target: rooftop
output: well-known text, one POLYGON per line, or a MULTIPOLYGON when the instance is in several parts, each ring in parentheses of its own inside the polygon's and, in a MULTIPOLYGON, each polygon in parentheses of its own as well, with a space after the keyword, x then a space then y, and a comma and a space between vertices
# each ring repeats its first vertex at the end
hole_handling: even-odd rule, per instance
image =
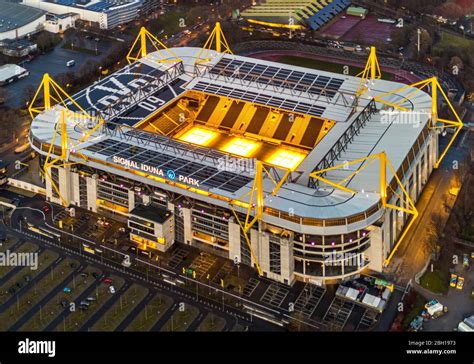
POLYGON ((146 206, 144 205, 137 205, 129 214, 157 223, 162 224, 169 219, 172 214, 167 210, 160 206, 152 204, 146 206))
POLYGON ((19 28, 34 21, 44 15, 45 11, 35 8, 23 5, 0 0, 0 33, 19 28))
MULTIPOLYGON (((116 127, 96 134, 81 146, 81 154, 91 157, 90 166, 121 174, 120 170, 134 171, 134 178, 145 183, 164 184, 170 191, 195 196, 198 192, 202 200, 227 206, 227 202, 211 197, 216 195, 232 199, 243 195, 251 189, 254 175, 251 170, 223 170, 220 164, 229 154, 244 162, 249 160, 247 155, 269 162, 264 155, 281 150, 281 145, 288 145, 292 151, 296 144, 301 144, 309 125, 321 125, 313 120, 325 120, 331 122, 322 138, 308 141, 300 160, 284 154, 275 160, 295 162, 293 182, 283 184, 276 197, 270 195, 274 186, 269 178, 264 179, 265 207, 282 211, 293 211, 296 216, 312 218, 334 218, 350 216, 372 208, 380 200, 377 164, 373 164, 349 180, 347 187, 366 192, 354 195, 327 187, 316 189, 308 185, 308 176, 346 135, 376 95, 403 87, 400 83, 375 79, 356 105, 354 97, 360 81, 355 77, 238 56, 212 52, 207 56, 210 60, 196 76, 193 65, 200 48, 183 47, 171 49, 183 62, 183 70, 171 76, 167 73, 173 66, 168 62, 157 62, 159 56, 156 52, 83 90, 74 97, 84 109, 115 123, 116 127), (214 100, 205 118, 198 111, 191 123, 185 123, 175 131, 148 128, 146 122, 155 120, 163 114, 174 120, 171 108, 181 99, 192 98, 192 94, 200 94, 203 100, 214 100), (263 125, 272 124, 273 129, 265 138, 277 150, 264 146, 260 150, 253 143, 266 132, 262 128, 253 134, 248 131, 249 125, 240 126, 239 119, 209 118, 210 113, 238 115, 245 108, 256 114, 259 109, 270 109, 278 112, 278 117, 265 116, 263 125), (284 115, 292 112, 301 119, 291 127, 292 132, 277 133, 284 115), (146 99, 146 107, 138 107, 146 99), (152 105, 149 100, 154 100, 159 106, 152 105), (291 142, 294 133, 297 137, 291 142)), ((429 113, 420 113, 419 126, 408 124, 396 115, 382 121, 380 111, 381 105, 377 105, 378 109, 350 140, 333 164, 337 164, 385 151, 395 170, 399 169, 412 148, 420 147, 418 143, 429 119, 429 113)), ((55 123, 59 118, 58 107, 38 116, 33 122, 30 135, 48 144, 52 139, 55 123)), ((413 89, 407 88, 397 94, 406 100, 402 104, 413 111, 430 111, 431 99, 424 91, 413 94, 413 89)), ((352 167, 333 173, 340 180, 353 171, 352 167)), ((71 138, 79 138, 80 134, 71 122, 68 132, 71 138)), ((276 168, 275 172, 282 176, 282 169, 276 168)), ((387 181, 394 176, 388 171, 387 181)))

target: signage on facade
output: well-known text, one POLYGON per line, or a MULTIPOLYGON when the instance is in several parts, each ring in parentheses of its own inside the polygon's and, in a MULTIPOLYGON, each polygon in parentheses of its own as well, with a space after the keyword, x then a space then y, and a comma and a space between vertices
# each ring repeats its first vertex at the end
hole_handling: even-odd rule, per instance
POLYGON ((154 166, 149 165, 144 163, 141 163, 124 158, 123 157, 113 156, 113 162, 117 164, 121 165, 127 168, 137 170, 157 176, 165 178, 182 183, 184 183, 196 187, 200 187, 200 181, 194 178, 184 175, 177 173, 173 170, 169 169, 167 170, 154 166))

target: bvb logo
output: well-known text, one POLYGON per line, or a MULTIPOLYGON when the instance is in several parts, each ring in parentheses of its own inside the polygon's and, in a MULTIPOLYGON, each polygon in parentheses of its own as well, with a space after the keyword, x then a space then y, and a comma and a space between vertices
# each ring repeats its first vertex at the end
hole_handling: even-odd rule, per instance
POLYGON ((176 176, 175 172, 172 170, 168 170, 166 173, 168 178, 172 180, 174 180, 176 176))

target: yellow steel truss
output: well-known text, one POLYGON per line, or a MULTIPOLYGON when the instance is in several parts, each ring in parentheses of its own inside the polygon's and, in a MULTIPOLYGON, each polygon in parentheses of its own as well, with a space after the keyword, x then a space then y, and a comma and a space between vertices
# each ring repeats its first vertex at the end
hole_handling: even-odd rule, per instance
POLYGON ((342 185, 354 176, 378 160, 380 165, 380 176, 379 181, 380 197, 383 208, 390 208, 397 211, 408 214, 412 216, 390 254, 385 261, 385 266, 388 266, 394 254, 400 245, 418 215, 417 209, 396 173, 385 152, 381 152, 376 154, 346 162, 332 167, 310 173, 310 177, 314 178, 334 187, 349 193, 354 194, 358 192, 342 185), (343 168, 344 170, 350 165, 362 163, 360 167, 338 182, 334 182, 320 176, 329 171, 343 168), (387 168, 391 171, 398 185, 403 194, 398 194, 387 181, 387 168), (400 206, 395 205, 388 203, 387 198, 389 188, 393 194, 399 198, 400 202, 400 206))
POLYGON ((264 174, 268 176, 275 186, 272 192, 272 195, 276 195, 278 191, 288 178, 292 170, 287 170, 282 178, 278 182, 273 178, 268 170, 264 167, 262 162, 257 160, 256 163, 256 167, 255 176, 251 191, 230 202, 230 206, 236 219, 240 226, 260 276, 262 276, 263 272, 258 261, 258 259, 252 247, 248 232, 256 223, 262 219, 264 206, 263 185, 264 174), (234 208, 234 205, 247 209, 244 222, 241 220, 234 208), (241 199, 249 195, 249 202, 242 202, 241 199), (252 220, 251 215, 254 215, 252 220))
POLYGON ((233 54, 222 30, 220 23, 216 22, 215 28, 211 33, 209 37, 196 58, 195 65, 203 64, 210 60, 210 51, 213 50, 213 46, 215 43, 215 49, 218 53, 233 54))
POLYGON ((79 152, 79 144, 85 141, 99 128, 103 125, 104 120, 90 115, 47 74, 45 74, 29 106, 29 112, 32 118, 43 111, 51 109, 56 104, 62 106, 60 117, 55 127, 51 143, 50 144, 41 173, 50 180, 53 187, 58 194, 64 206, 67 206, 67 202, 61 194, 58 187, 52 178, 50 172, 51 166, 64 166, 73 164, 68 162, 69 152, 72 149, 76 153, 86 159, 84 155, 79 152), (75 124, 82 132, 82 136, 75 142, 69 139, 67 131, 67 118, 76 120, 75 124), (59 132, 61 139, 61 154, 56 157, 54 151, 54 143, 59 132), (92 128, 85 127, 81 124, 92 120, 95 124, 92 128), (80 111, 72 111, 68 109, 68 102, 76 107, 80 111), (43 90, 42 101, 40 104, 40 97, 41 92, 43 90))
POLYGON ((129 52, 126 57, 129 64, 133 63, 141 58, 146 57, 148 53, 148 49, 147 44, 150 44, 158 54, 159 56, 158 62, 163 63, 176 63, 181 62, 181 59, 173 52, 169 49, 156 37, 151 33, 144 27, 142 27, 131 47, 129 52), (166 51, 168 55, 165 53, 166 51))
POLYGON ((443 90, 436 77, 427 79, 410 85, 406 85, 392 91, 380 94, 374 97, 374 101, 382 103, 394 108, 407 112, 412 111, 406 107, 402 106, 405 101, 424 89, 429 87, 431 91, 431 119, 428 125, 430 129, 438 129, 455 128, 454 134, 448 144, 435 163, 435 168, 438 168, 441 162, 461 130, 463 126, 462 120, 460 118, 443 90), (455 120, 449 120, 438 118, 438 90, 454 116, 455 120), (415 88, 409 94, 403 97, 397 95, 398 93, 409 88, 415 88), (388 101, 384 98, 388 96, 395 96, 401 97, 398 102, 388 101))
POLYGON ((360 77, 360 82, 356 94, 357 98, 358 97, 365 93, 368 89, 367 82, 368 84, 369 80, 380 79, 381 77, 381 72, 380 68, 376 54, 376 48, 372 46, 370 49, 369 57, 364 69, 361 73, 357 74, 357 77, 360 77))
POLYGON ((46 73, 43 77, 39 87, 36 91, 34 96, 29 105, 28 110, 32 119, 37 115, 51 108, 53 104, 60 104, 67 109, 67 101, 71 102, 74 106, 84 114, 89 116, 87 112, 70 96, 46 73), (43 97, 41 101, 40 94, 43 90, 43 97))

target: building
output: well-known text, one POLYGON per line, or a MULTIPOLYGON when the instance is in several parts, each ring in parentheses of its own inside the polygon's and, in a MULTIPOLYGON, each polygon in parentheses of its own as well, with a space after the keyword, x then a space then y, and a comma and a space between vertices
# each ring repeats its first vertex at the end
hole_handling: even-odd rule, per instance
MULTIPOLYGON (((7 65, 0 66, 0 86, 4 86, 14 82, 20 79, 29 75, 29 71, 28 71, 22 67, 19 66, 14 64, 5 64, 7 65)), ((0 168, 1 170, 1 165, 0 168)))
POLYGON ((317 30, 341 12, 350 5, 351 0, 300 0, 296 1, 286 0, 262 0, 257 4, 245 10, 240 15, 250 23, 279 28, 291 28, 295 29, 308 27, 313 30, 317 30))
POLYGON ((22 39, 7 39, 0 42, 0 52, 7 56, 21 58, 19 57, 24 57, 37 51, 37 44, 30 41, 24 38, 22 39))
POLYGON ((8 2, 0 0, 0 41, 4 40, 21 38, 37 32, 42 29, 42 26, 45 20, 46 12, 44 11, 19 4, 8 2))
POLYGON ((211 51, 201 63, 200 48, 183 47, 152 53, 72 96, 79 106, 98 119, 78 117, 79 108, 69 101, 67 112, 59 105, 37 114, 32 123, 29 136, 32 147, 47 163, 60 154, 70 162, 65 165, 48 164, 45 168, 50 177, 46 179, 47 199, 64 205, 77 206, 96 212, 113 212, 129 219, 130 238, 142 249, 165 251, 178 242, 255 267, 265 276, 286 284, 301 280, 321 283, 347 278, 365 270, 382 271, 409 218, 409 202, 418 199, 438 158, 438 134, 429 126, 432 103, 430 95, 399 83, 378 79, 370 80, 370 88, 359 94, 361 78, 211 51), (396 90, 388 101, 401 97, 416 117, 416 122, 406 122, 404 113, 389 113, 383 102, 375 101, 374 96, 396 90), (313 173, 342 163, 345 167, 324 172, 326 181, 343 181, 347 192, 317 179, 313 173), (376 159, 358 160, 383 153, 394 169, 382 168, 376 159), (58 123, 65 132, 55 138, 58 123), (410 197, 405 199, 397 177, 410 197), (385 201, 403 210, 388 208, 385 201), (61 145, 68 145, 68 151, 63 151, 61 145))
POLYGON ((347 8, 346 14, 350 16, 354 16, 359 17, 363 19, 367 16, 368 12, 368 10, 364 8, 360 7, 350 6, 352 7, 347 8))
POLYGON ((68 29, 75 27, 75 22, 80 18, 78 14, 74 13, 56 14, 46 13, 46 19, 44 25, 44 30, 54 33, 62 33, 68 29))
POLYGON ((74 13, 78 14, 81 20, 95 24, 102 29, 111 29, 134 20, 138 17, 139 12, 144 0, 22 0, 23 4, 46 11, 53 14, 61 14, 74 13))

